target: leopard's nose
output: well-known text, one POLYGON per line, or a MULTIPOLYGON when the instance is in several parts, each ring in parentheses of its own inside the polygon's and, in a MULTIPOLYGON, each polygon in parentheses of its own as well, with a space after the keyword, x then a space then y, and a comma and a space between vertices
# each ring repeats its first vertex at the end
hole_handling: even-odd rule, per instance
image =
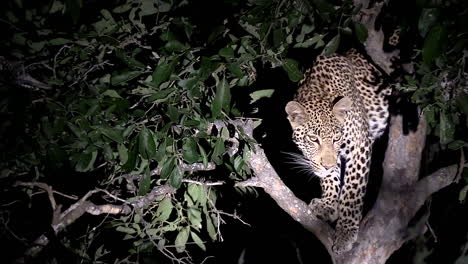
POLYGON ((328 170, 334 167, 332 166, 334 165, 329 164, 323 164, 323 167, 328 170))

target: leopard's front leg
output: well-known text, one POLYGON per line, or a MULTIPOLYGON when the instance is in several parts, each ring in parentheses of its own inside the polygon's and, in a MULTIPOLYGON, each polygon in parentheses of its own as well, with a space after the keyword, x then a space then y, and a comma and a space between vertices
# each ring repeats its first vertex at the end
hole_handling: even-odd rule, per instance
POLYGON ((333 248, 334 251, 339 254, 350 250, 357 239, 359 229, 359 225, 362 218, 363 201, 366 190, 370 166, 371 150, 371 144, 370 139, 364 141, 349 148, 349 153, 346 158, 345 172, 343 181, 343 185, 340 194, 338 209, 339 214, 337 223, 333 248))
POLYGON ((320 177, 320 183, 322 192, 322 196, 320 199, 316 198, 312 199, 309 205, 313 213, 313 214, 326 221, 334 222, 338 217, 338 200, 340 189, 340 168, 341 164, 338 158, 337 166, 330 173, 323 177, 320 177))

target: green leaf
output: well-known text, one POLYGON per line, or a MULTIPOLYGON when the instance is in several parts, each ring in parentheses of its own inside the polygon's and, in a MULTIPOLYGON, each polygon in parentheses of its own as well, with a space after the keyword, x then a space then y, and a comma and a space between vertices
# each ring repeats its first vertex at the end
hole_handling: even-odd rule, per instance
POLYGON ((179 118, 181 114, 177 108, 172 105, 169 105, 167 111, 167 113, 171 121, 173 121, 175 123, 179 123, 179 118))
POLYGON ((193 163, 199 160, 199 155, 197 149, 197 144, 195 140, 191 137, 184 139, 184 144, 182 148, 183 149, 182 153, 184 158, 187 162, 188 163, 193 163))
POLYGON ((334 53, 335 53, 339 46, 340 42, 340 35, 337 35, 331 39, 324 48, 322 54, 325 55, 330 55, 334 53))
POLYGON ((431 65, 436 58, 442 53, 442 49, 445 43, 446 39, 446 31, 444 27, 440 25, 436 25, 431 29, 426 38, 423 45, 422 52, 423 62, 427 65, 431 65))
POLYGON ((194 202, 196 202, 200 196, 200 195, 202 191, 203 186, 197 184, 191 183, 189 183, 188 186, 187 191, 190 196, 194 202))
POLYGON ((163 222, 169 219, 170 216, 174 206, 173 205, 170 197, 166 197, 160 202, 155 214, 159 222, 163 222))
POLYGON ((428 123, 429 127, 434 128, 436 124, 435 115, 435 107, 432 105, 427 105, 429 106, 425 107, 423 111, 425 115, 427 123, 428 123))
POLYGON ((83 132, 82 130, 81 130, 76 126, 72 123, 71 122, 67 122, 67 126, 69 127, 72 132, 76 137, 81 139, 82 138, 84 133, 83 132))
POLYGON ((258 39, 260 39, 259 30, 259 28, 250 24, 247 22, 241 21, 239 24, 249 33, 253 36, 258 39))
POLYGON ((78 159, 78 161, 75 167, 76 171, 83 172, 84 172, 88 171, 92 169, 97 156, 97 151, 93 151, 91 152, 86 152, 79 154, 78 159))
POLYGON ((443 145, 447 144, 453 140, 454 135, 455 131, 455 127, 449 112, 448 114, 445 110, 440 113, 440 129, 439 133, 440 137, 440 143, 443 145))
POLYGON ((219 54, 220 56, 230 58, 234 57, 234 50, 229 46, 222 48, 219 52, 219 54))
POLYGON ((305 35, 306 35, 312 32, 315 28, 315 26, 313 25, 303 24, 301 29, 301 33, 296 37, 296 41, 299 42, 303 42, 305 35))
POLYGON ((206 227, 209 235, 213 242, 214 241, 215 241, 217 237, 217 233, 212 221, 211 216, 210 218, 209 214, 205 214, 206 220, 206 227))
POLYGON ((437 8, 423 8, 421 12, 419 19, 418 25, 418 29, 421 36, 421 37, 425 37, 427 33, 431 28, 437 20, 439 16, 439 9, 437 8))
POLYGON ((118 144, 117 149, 118 147, 118 151, 120 162, 121 164, 125 164, 127 162, 129 154, 128 155, 128 150, 124 144, 118 144))
POLYGON ((330 16, 335 13, 335 9, 334 5, 325 0, 312 0, 312 3, 317 7, 320 17, 327 22, 330 22, 330 16))
POLYGON ((149 166, 146 166, 145 173, 143 174, 143 178, 140 180, 139 185, 138 195, 142 196, 147 194, 149 192, 150 188, 151 180, 151 176, 149 168, 149 166))
POLYGON ((131 4, 127 3, 116 7, 111 11, 114 13, 118 13, 118 14, 127 12, 128 11, 131 9, 131 4))
POLYGON ((456 140, 448 144, 448 148, 454 150, 456 150, 462 148, 466 143, 464 141, 460 140, 456 140))
MULTIPOLYGON (((459 194, 459 201, 460 203, 464 203, 465 202, 468 191, 468 185, 464 186, 466 187, 463 187, 459 194)), ((463 263, 462 261, 461 263, 463 263)))
POLYGON ((199 71, 200 81, 205 81, 212 73, 215 69, 217 69, 219 64, 212 61, 210 58, 206 57, 202 57, 199 71))
POLYGON ((464 93, 460 93, 457 97, 456 99, 456 103, 458 107, 459 110, 463 113, 468 116, 468 94, 464 93))
POLYGON ((127 82, 137 77, 143 73, 144 72, 138 71, 134 71, 124 70, 126 71, 118 72, 120 73, 115 72, 112 74, 111 79, 111 85, 116 86, 127 82))
POLYGON ((179 188, 181 185, 183 177, 183 173, 180 167, 176 166, 172 171, 172 172, 170 176, 169 183, 175 188, 179 188))
POLYGON ((166 144, 168 140, 167 141, 167 137, 158 147, 156 153, 154 157, 157 162, 159 163, 164 160, 166 153, 166 144))
POLYGON ((171 75, 174 71, 177 64, 177 60, 173 58, 172 62, 167 59, 163 58, 159 61, 158 65, 152 75, 153 83, 154 87, 159 87, 160 84, 168 80, 171 75))
POLYGON ((298 63, 298 62, 292 59, 285 59, 282 66, 285 71, 287 72, 288 76, 291 81, 295 82, 299 81, 303 79, 303 73, 299 70, 298 63))
POLYGON ((121 59, 126 65, 133 69, 144 69, 145 67, 145 65, 144 64, 133 57, 128 55, 127 54, 124 50, 120 49, 117 49, 116 53, 117 57, 121 59))
POLYGON ((208 163, 208 158, 206 153, 203 147, 199 144, 197 144, 199 148, 200 154, 201 154, 204 166, 206 167, 208 163))
POLYGON ((136 233, 136 230, 132 228, 129 227, 119 226, 116 229, 116 231, 125 233, 129 234, 133 234, 136 233))
POLYGON ((117 130, 119 129, 109 128, 102 128, 101 131, 101 133, 105 135, 107 137, 118 143, 123 143, 124 141, 121 131, 117 130))
POLYGON ((206 248, 203 241, 201 239, 194 231, 191 231, 191 236, 193 241, 204 251, 206 251, 206 248))
POLYGON ((241 156, 237 156, 234 160, 234 168, 237 173, 240 174, 242 173, 242 169, 244 165, 244 162, 241 156))
POLYGON ((130 150, 128 153, 128 158, 124 165, 122 167, 123 170, 127 172, 129 172, 133 170, 135 168, 137 159, 137 152, 136 143, 135 145, 136 140, 132 141, 132 142, 130 150))
POLYGON ((161 170, 161 175, 160 175, 162 179, 166 179, 170 176, 171 176, 173 169, 174 171, 175 161, 175 157, 169 157, 164 163, 161 170))
POLYGON ((174 88, 168 88, 170 89, 165 89, 154 93, 149 97, 147 101, 150 102, 159 103, 167 101, 174 93, 176 89, 174 88))
POLYGON ((253 103, 262 98, 270 98, 272 95, 274 91, 274 89, 266 89, 264 90, 259 90, 254 92, 250 94, 250 96, 252 99, 251 103, 253 103))
POLYGON ((151 131, 145 127, 144 127, 140 133, 139 136, 139 152, 142 156, 144 158, 148 160, 154 156, 156 152, 156 143, 155 143, 153 135, 151 131))
POLYGON ((172 52, 181 52, 187 50, 189 47, 186 45, 177 40, 173 39, 175 40, 172 40, 168 41, 164 47, 167 51, 172 52))
POLYGON ((185 251, 185 247, 188 239, 189 233, 190 232, 189 227, 183 227, 179 232, 175 240, 176 251, 179 253, 181 253, 185 251))
POLYGON ((82 0, 66 0, 65 3, 66 3, 65 7, 66 7, 65 11, 72 19, 74 24, 76 24, 78 21, 80 15, 80 11, 82 6, 82 0))
POLYGON ((12 40, 11 38, 12 43, 23 46, 25 45, 27 40, 25 36, 23 36, 27 33, 17 33, 13 34, 12 40))
POLYGON ((141 216, 139 214, 135 214, 134 217, 134 223, 138 223, 137 224, 141 222, 141 216))
POLYGON ((71 40, 63 38, 58 37, 60 38, 55 38, 48 41, 49 44, 51 45, 58 46, 56 45, 61 46, 71 42, 71 40))
POLYGON ((223 109, 227 112, 229 112, 229 108, 231 99, 230 87, 226 80, 223 78, 218 84, 217 86, 216 93, 211 106, 211 110, 213 118, 217 118, 221 112, 221 109, 223 109))
POLYGON ((237 78, 242 78, 244 75, 238 63, 231 63, 226 65, 230 72, 237 78))
POLYGON ((225 152, 224 139, 220 138, 218 138, 215 144, 215 145, 212 156, 212 160, 218 165, 222 164, 222 160, 221 157, 225 152))
POLYGON ((188 216, 191 226, 198 230, 200 230, 202 227, 202 222, 201 211, 197 208, 196 208, 193 207, 188 209, 188 216))
POLYGON ((356 36, 359 41, 359 42, 363 43, 367 40, 368 36, 368 32, 366 27, 361 23, 357 22, 354 22, 354 29, 356 36))

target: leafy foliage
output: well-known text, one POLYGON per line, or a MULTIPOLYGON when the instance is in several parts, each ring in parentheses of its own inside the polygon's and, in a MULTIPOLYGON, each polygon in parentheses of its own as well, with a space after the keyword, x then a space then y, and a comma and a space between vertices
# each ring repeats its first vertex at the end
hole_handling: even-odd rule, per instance
MULTIPOLYGON (((462 134, 466 134, 467 125, 465 121, 468 113, 468 78, 466 64, 467 25, 466 12, 467 6, 465 1, 455 1, 446 3, 429 1, 421 1, 419 8, 420 13, 417 25, 413 25, 418 32, 421 39, 415 38, 413 42, 421 41, 423 49, 414 52, 415 60, 415 73, 411 76, 406 76, 406 83, 401 85, 397 84, 398 88, 411 96, 411 101, 421 106, 422 110, 426 115, 428 123, 432 130, 433 134, 439 137, 441 146, 453 149, 458 149, 466 145, 468 138, 462 134)), ((411 32, 412 27, 403 28, 403 32, 411 32)))
MULTIPOLYGON (((194 21, 198 20, 190 10, 196 3, 181 1, 120 1, 97 10, 85 1, 77 0, 63 1, 57 0, 31 4, 20 0, 9 3, 9 8, 3 11, 9 25, 7 33, 12 41, 3 43, 3 49, 11 51, 11 56, 4 57, 9 61, 21 61, 28 74, 37 77, 48 89, 30 89, 30 100, 22 106, 27 119, 24 127, 31 139, 19 136, 2 158, 3 176, 23 180, 34 179, 47 182, 51 175, 61 171, 91 174, 103 185, 119 193, 117 186, 126 182, 125 175, 140 175, 136 188, 131 188, 122 196, 129 202, 149 193, 158 184, 167 182, 179 190, 175 197, 160 197, 147 208, 112 220, 112 226, 124 235, 124 239, 132 241, 134 254, 153 248, 166 252, 184 253, 190 240, 205 251, 205 240, 218 240, 220 233, 220 216, 216 214, 216 200, 219 195, 213 187, 183 182, 188 178, 198 179, 199 174, 189 175, 183 169, 184 165, 216 163, 222 172, 204 173, 204 177, 216 180, 245 179, 250 172, 244 160, 250 150, 248 139, 239 131, 237 140, 245 143, 236 154, 228 155, 230 133, 225 127, 217 133, 207 130, 214 120, 224 120, 250 114, 239 112, 232 90, 252 85, 256 79, 257 69, 263 67, 282 67, 293 83, 302 80, 303 74, 297 61, 287 56, 290 49, 316 48, 330 54, 338 48, 341 32, 337 17, 348 19, 343 28, 349 29, 351 3, 335 6, 323 1, 242 1, 223 4, 226 9, 234 8, 238 11, 232 15, 226 13, 222 19, 215 19, 208 35, 194 21), (325 23, 330 28, 318 27, 325 23), (85 13, 95 14, 85 18, 85 13), (67 25, 55 24, 59 21, 67 25)), ((253 103, 263 97, 271 97, 273 89, 255 91, 251 95, 253 103)), ((4 97, 2 106, 7 113, 15 106, 12 98, 4 97)), ((17 132, 12 124, 5 124, 2 129, 4 138, 17 132)), ((18 87, 5 82, 7 92, 18 87)), ((359 38, 363 39, 363 28, 358 26, 359 38)))

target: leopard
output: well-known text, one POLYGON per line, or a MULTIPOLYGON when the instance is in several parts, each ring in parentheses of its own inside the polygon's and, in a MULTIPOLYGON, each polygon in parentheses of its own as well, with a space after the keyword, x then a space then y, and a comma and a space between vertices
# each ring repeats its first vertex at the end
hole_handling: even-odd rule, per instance
POLYGON ((349 251, 357 239, 369 174, 373 143, 386 131, 389 115, 389 98, 391 94, 391 87, 385 83, 385 75, 363 55, 355 49, 351 49, 343 55, 336 54, 318 56, 313 66, 306 71, 294 98, 286 104, 285 109, 290 124, 292 128, 292 139, 302 153, 299 162, 306 165, 319 178, 322 193, 321 198, 314 198, 309 204, 310 210, 319 218, 332 223, 336 221, 332 249, 335 253, 339 254, 349 251))

